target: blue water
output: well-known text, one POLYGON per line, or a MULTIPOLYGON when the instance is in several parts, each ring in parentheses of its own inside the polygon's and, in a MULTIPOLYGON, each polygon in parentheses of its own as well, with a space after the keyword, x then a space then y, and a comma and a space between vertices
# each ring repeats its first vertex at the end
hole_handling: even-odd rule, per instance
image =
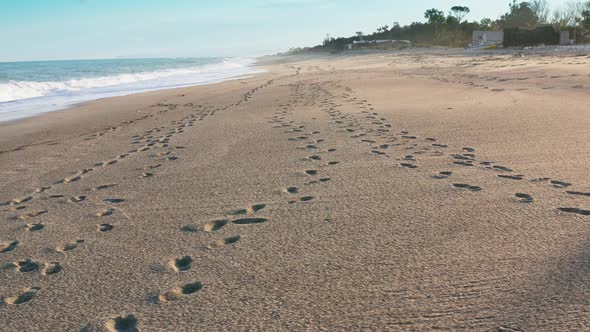
POLYGON ((78 103, 107 97, 124 95, 134 93, 194 85, 213 83, 253 74, 261 70, 254 67, 254 60, 239 58, 163 58, 161 59, 128 59, 45 61, 0 63, 0 121, 16 119, 65 108, 78 103))

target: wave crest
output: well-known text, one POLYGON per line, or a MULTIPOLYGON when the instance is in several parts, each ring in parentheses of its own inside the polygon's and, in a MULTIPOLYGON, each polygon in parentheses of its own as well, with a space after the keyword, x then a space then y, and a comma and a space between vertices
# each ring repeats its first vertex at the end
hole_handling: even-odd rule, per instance
POLYGON ((246 59, 232 59, 226 60, 221 63, 205 65, 203 66, 135 73, 123 73, 111 76, 93 77, 69 80, 65 81, 43 82, 21 81, 11 81, 0 84, 0 102, 11 102, 34 98, 74 94, 88 90, 100 88, 118 87, 117 91, 151 89, 171 87, 177 85, 186 85, 190 84, 190 76, 213 73, 246 67, 252 64, 254 60, 246 59))

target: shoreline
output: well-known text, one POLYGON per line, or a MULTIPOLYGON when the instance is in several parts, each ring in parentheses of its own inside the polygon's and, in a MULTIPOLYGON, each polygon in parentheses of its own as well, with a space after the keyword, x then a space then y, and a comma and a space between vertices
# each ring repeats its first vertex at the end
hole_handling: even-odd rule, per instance
MULTIPOLYGON (((43 96, 0 102, 0 123, 7 121, 24 118, 75 107, 84 103, 102 99, 157 91, 178 89, 187 87, 220 83, 226 81, 239 79, 260 73, 262 71, 256 68, 256 59, 248 59, 236 58, 230 60, 249 63, 240 68, 227 69, 223 67, 213 71, 206 71, 213 66, 220 66, 220 63, 205 64, 199 69, 204 71, 198 74, 187 74, 169 75, 162 77, 157 77, 157 73, 164 73, 164 70, 149 72, 130 74, 123 73, 118 76, 80 78, 76 80, 87 80, 114 79, 120 76, 129 75, 155 75, 156 78, 112 85, 100 86, 78 91, 74 94, 66 97, 59 94, 43 96), (172 80, 159 83, 163 85, 156 87, 149 87, 151 82, 162 79, 172 80), (192 82, 184 82, 187 75, 193 75, 192 82), (133 86, 137 84, 145 86, 133 86), (127 85, 127 89, 122 88, 127 85)), ((49 84, 64 84, 67 82, 39 82, 49 84)), ((183 68, 176 68, 173 70, 180 70, 183 68)), ((29 82, 15 82, 19 83, 33 83, 29 82)), ((142 59, 129 59, 133 61, 142 59)), ((229 60, 225 59, 223 65, 229 60)))

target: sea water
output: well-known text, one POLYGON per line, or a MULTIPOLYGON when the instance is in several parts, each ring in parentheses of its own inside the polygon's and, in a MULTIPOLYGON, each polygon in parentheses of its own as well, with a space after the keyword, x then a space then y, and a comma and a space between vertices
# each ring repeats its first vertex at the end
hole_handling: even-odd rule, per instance
POLYGON ((125 95, 134 93, 213 83, 250 75, 262 71, 254 66, 254 60, 246 58, 160 58, 158 59, 126 59, 92 60, 39 61, 23 62, 0 62, 0 121, 12 120, 68 107, 78 103, 108 97, 125 95))

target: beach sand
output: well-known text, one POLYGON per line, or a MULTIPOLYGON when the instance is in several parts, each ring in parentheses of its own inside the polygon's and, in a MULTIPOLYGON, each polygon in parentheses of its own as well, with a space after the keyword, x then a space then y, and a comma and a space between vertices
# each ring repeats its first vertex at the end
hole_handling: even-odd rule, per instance
POLYGON ((0 124, 0 331, 305 331, 325 330, 336 331, 590 331, 590 63, 589 56, 516 54, 476 55, 403 53, 294 59, 266 59, 260 64, 270 71, 249 78, 209 85, 105 99, 33 118, 0 124))

